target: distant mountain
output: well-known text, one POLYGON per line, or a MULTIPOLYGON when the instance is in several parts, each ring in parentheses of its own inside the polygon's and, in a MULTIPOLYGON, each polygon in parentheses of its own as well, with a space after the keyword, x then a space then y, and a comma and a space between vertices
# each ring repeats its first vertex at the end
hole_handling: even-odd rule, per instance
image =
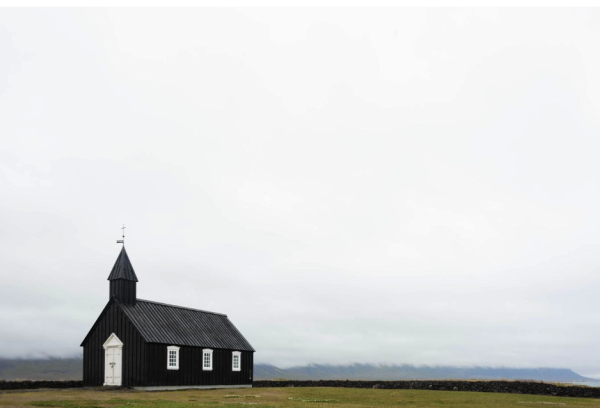
POLYGON ((72 358, 64 359, 60 358, 38 359, 6 359, 0 358, 0 380, 78 380, 82 379, 82 373, 83 363, 81 358, 72 358))
MULTIPOLYGON (((310 379, 316 380, 321 379, 382 380, 423 379, 479 379, 496 380, 500 379, 515 380, 532 380, 552 382, 597 381, 593 379, 584 377, 568 369, 546 368, 525 369, 520 368, 461 367, 439 366, 382 365, 361 364, 343 365, 309 365, 282 369, 268 364, 254 364, 254 376, 255 380, 280 379, 305 380, 310 379)), ((62 359, 58 358, 40 359, 0 359, 0 380, 75 380, 82 379, 82 369, 83 363, 81 358, 74 358, 62 359)))
POLYGON ((281 369, 271 365, 261 364, 254 364, 254 376, 256 380, 280 379, 301 380, 335 379, 366 380, 441 379, 474 379, 497 380, 503 379, 512 380, 532 380, 554 382, 592 381, 596 380, 584 377, 569 369, 547 368, 536 368, 532 369, 518 368, 464 367, 436 366, 390 365, 355 364, 349 365, 310 365, 281 369))

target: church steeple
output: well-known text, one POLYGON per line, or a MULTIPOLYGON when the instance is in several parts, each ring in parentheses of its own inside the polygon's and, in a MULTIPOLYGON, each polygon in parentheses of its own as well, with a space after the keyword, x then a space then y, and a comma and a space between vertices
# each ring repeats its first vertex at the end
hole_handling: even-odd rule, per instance
POLYGON ((136 285, 138 280, 124 246, 123 247, 116 261, 108 278, 110 282, 110 298, 116 297, 121 303, 130 304, 135 304, 136 298, 136 285))

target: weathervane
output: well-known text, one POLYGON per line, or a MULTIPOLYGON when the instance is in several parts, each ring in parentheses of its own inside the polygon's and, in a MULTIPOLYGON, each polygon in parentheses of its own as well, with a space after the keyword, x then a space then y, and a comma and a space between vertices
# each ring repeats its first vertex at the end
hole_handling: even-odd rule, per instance
POLYGON ((125 228, 126 228, 124 224, 123 223, 123 227, 121 229, 123 230, 122 235, 122 240, 117 240, 117 243, 119 243, 123 244, 124 247, 124 241, 125 237, 124 232, 125 228))

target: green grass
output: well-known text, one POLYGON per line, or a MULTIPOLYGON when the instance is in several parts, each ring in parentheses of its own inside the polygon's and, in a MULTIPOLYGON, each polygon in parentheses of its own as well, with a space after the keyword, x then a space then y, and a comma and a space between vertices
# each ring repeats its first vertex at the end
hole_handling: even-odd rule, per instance
POLYGON ((354 408, 404 407, 419 408, 498 408, 593 407, 600 408, 600 400, 514 394, 460 392, 456 391, 398 390, 334 388, 263 388, 253 389, 251 394, 246 390, 196 390, 160 392, 74 390, 14 391, 0 393, 0 408, 33 407, 87 408, 221 408, 237 408, 248 406, 259 408, 339 408, 343 407, 354 408))

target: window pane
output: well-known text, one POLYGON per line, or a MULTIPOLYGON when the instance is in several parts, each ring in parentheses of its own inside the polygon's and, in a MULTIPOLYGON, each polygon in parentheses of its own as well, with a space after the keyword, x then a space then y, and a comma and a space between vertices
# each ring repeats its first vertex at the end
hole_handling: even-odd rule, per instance
POLYGON ((177 363, 178 351, 176 350, 168 350, 168 366, 171 367, 177 367, 177 363))

